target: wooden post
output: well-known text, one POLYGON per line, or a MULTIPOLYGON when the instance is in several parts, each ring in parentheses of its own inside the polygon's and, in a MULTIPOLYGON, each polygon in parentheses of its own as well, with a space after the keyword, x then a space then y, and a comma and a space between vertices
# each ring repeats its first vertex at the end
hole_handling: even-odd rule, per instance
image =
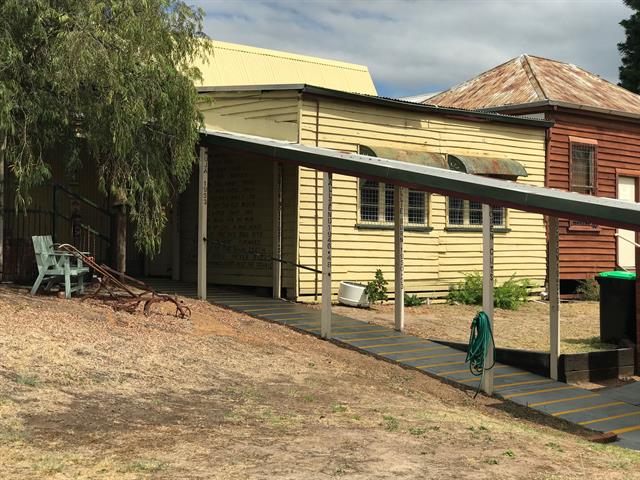
POLYGON ((326 338, 331 338, 331 298, 331 258, 332 202, 332 173, 328 172, 324 172, 323 177, 323 208, 322 231, 322 297, 321 320, 321 337, 326 338))
POLYGON ((180 251, 180 196, 176 195, 173 203, 171 223, 171 239, 172 249, 171 260, 172 258, 171 267, 171 278, 175 281, 179 281, 181 277, 180 266, 181 266, 180 251))
POLYGON ((559 222, 557 217, 549 217, 548 221, 549 231, 549 265, 548 269, 549 285, 550 327, 550 377, 555 380, 558 380, 558 366, 560 351, 560 289, 559 285, 560 281, 559 274, 559 222))
POLYGON ((403 190, 401 186, 394 186, 394 234, 395 257, 394 261, 395 273, 395 303, 394 307, 395 319, 395 331, 404 332, 404 269, 403 246, 404 225, 403 190))
POLYGON ((198 239, 197 254, 198 262, 197 285, 197 297, 203 300, 207 300, 207 215, 208 193, 208 147, 200 147, 199 164, 199 185, 198 218, 198 239))
POLYGON ((274 161, 273 166, 273 253, 272 255, 274 259, 272 263, 273 279, 272 281, 273 287, 272 295, 275 300, 281 298, 282 282, 282 263, 276 259, 281 259, 282 251, 282 164, 274 161))
MULTIPOLYGON (((493 329, 494 305, 494 235, 491 223, 491 207, 483 203, 482 208, 483 234, 483 311, 487 314, 491 328, 493 329)), ((493 391, 493 369, 488 370, 484 370, 482 389, 487 395, 492 395, 493 391)), ((494 349, 490 348, 485 359, 484 367, 490 366, 494 363, 493 350, 494 349)))

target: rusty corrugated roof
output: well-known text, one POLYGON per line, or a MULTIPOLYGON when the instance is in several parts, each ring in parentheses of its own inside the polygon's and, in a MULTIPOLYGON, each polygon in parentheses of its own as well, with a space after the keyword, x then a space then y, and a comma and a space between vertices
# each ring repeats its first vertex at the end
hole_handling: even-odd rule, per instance
POLYGON ((607 81, 589 72, 574 65, 531 55, 521 55, 474 78, 426 100, 425 103, 443 106, 470 109, 482 109, 538 103, 562 104, 568 106, 593 108, 606 111, 640 115, 640 96, 607 81))

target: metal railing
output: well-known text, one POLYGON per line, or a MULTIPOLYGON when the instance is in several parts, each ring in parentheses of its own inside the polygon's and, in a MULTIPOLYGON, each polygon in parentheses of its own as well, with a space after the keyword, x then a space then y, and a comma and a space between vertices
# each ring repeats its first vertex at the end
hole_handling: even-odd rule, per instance
POLYGON ((31 237, 35 235, 51 235, 55 243, 70 243, 76 245, 80 250, 91 252, 97 261, 104 263, 108 261, 111 244, 110 238, 111 216, 109 212, 88 199, 59 184, 52 184, 53 197, 52 210, 34 209, 19 210, 8 208, 1 212, 4 216, 4 243, 3 261, 1 279, 23 283, 29 283, 35 278, 37 271, 31 237))

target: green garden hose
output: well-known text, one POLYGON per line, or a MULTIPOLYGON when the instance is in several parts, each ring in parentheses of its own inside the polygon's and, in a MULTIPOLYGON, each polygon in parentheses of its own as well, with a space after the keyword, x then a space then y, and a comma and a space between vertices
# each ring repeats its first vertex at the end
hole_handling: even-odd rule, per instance
POLYGON ((489 370, 495 366, 495 345, 492 331, 489 319, 487 315, 484 311, 480 311, 475 317, 472 322, 467 354, 465 362, 468 362, 470 371, 474 376, 480 376, 480 382, 476 394, 479 392, 485 370, 489 370), (489 366, 485 366, 485 362, 489 349, 493 349, 493 363, 489 366))

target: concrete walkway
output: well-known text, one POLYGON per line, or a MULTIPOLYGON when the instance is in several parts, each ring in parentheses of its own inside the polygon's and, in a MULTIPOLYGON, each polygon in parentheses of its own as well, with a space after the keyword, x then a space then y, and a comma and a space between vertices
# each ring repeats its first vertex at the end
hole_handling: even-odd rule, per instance
MULTIPOLYGON (((560 418, 598 432, 610 432, 619 435, 618 445, 633 449, 640 450, 640 407, 625 401, 546 378, 515 367, 497 363, 495 367, 495 396, 527 407, 539 412, 560 418)), ((339 315, 333 315, 332 327, 332 341, 388 361, 416 369, 449 383, 474 389, 478 388, 479 378, 471 374, 465 362, 466 353, 419 337, 398 333, 392 329, 339 315)), ((208 301, 257 318, 285 325, 299 331, 320 336, 320 310, 300 304, 265 297, 239 290, 220 288, 208 288, 208 301)), ((152 284, 161 291, 195 298, 195 285, 166 281, 152 280, 152 284)))

